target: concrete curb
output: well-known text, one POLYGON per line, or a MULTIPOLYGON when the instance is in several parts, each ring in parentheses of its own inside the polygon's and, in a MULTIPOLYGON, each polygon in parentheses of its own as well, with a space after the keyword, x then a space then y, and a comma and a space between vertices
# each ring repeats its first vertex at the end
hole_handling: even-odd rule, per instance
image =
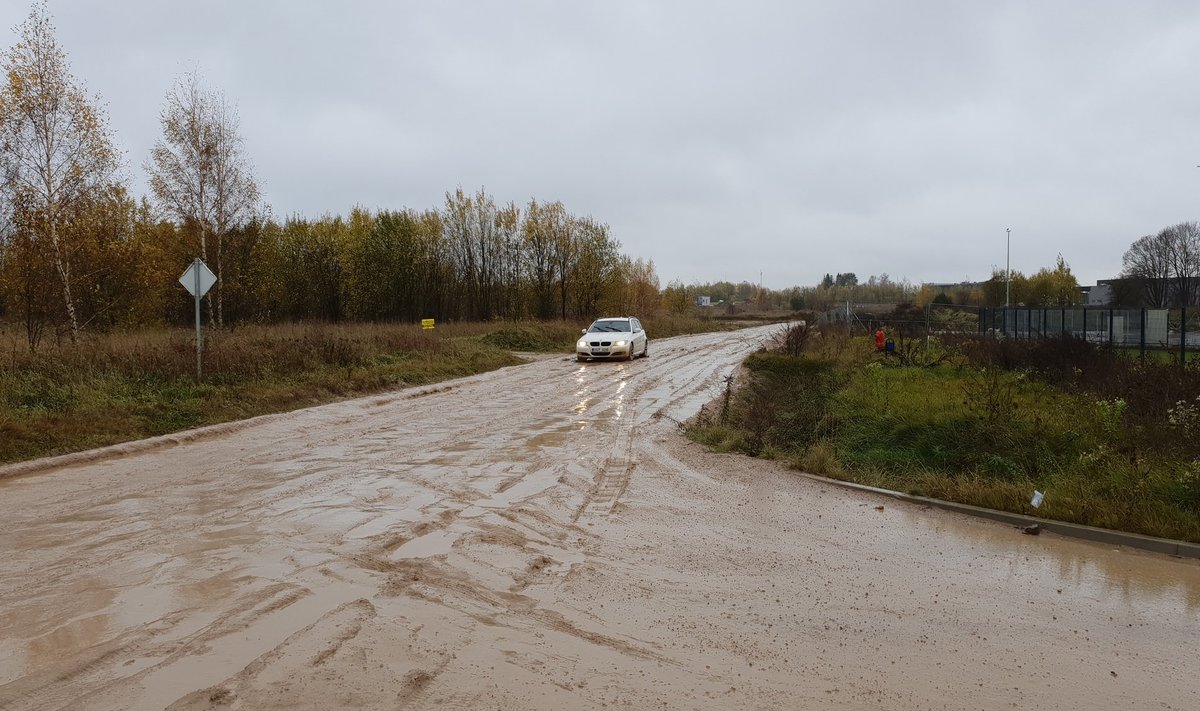
MULTIPOLYGON (((0 480, 28 475, 52 469, 93 463, 156 449, 178 445, 225 434, 291 417, 310 410, 360 401, 374 405, 380 405, 406 399, 414 399, 451 389, 487 376, 492 370, 472 375, 458 377, 419 386, 407 386, 392 390, 340 399, 287 411, 264 414, 241 420, 234 420, 152 437, 115 444, 93 449, 0 465, 0 480)), ((506 367, 515 367, 539 360, 555 358, 562 354, 528 354, 513 352, 519 357, 524 358, 524 362, 506 367)))
POLYGON ((99 462, 123 456, 195 441, 232 432, 277 420, 291 413, 274 413, 246 419, 211 425, 184 431, 116 444, 94 449, 14 463, 0 466, 0 480, 32 474, 52 469, 99 462))
POLYGON ((458 383, 477 376, 468 376, 452 381, 446 381, 416 388, 408 388, 324 403, 282 412, 264 414, 241 420, 235 420, 157 436, 115 444, 88 450, 0 465, 0 480, 28 475, 59 468, 95 463, 152 450, 174 446, 232 433, 249 428, 297 416, 311 410, 361 401, 376 406, 390 403, 395 401, 422 397, 456 387, 458 383))
POLYGON ((1064 536, 1110 545, 1119 545, 1184 558, 1200 559, 1200 544, 1123 532, 995 510, 971 505, 906 494, 900 492, 798 472, 802 476, 815 481, 855 490, 995 521, 1019 527, 1039 524, 1042 530, 1064 536))

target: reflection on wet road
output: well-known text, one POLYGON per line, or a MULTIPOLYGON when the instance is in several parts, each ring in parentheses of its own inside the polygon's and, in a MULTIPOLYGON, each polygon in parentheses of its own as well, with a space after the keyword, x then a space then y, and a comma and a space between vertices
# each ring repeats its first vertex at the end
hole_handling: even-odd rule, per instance
POLYGON ((1200 568, 1194 563, 1043 536, 1034 540, 995 524, 873 499, 799 478, 770 463, 707 453, 681 439, 676 425, 719 394, 724 377, 775 327, 657 341, 652 360, 584 364, 557 357, 420 391, 405 391, 306 410, 205 439, 0 482, 0 708, 521 708, 632 707, 1195 708, 1200 664, 1193 647, 1200 629, 1200 568))

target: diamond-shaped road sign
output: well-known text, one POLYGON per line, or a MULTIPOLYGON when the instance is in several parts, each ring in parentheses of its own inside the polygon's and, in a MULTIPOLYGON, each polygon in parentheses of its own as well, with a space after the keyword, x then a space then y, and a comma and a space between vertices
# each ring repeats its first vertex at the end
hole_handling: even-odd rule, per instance
POLYGON ((205 264, 202 260, 196 259, 178 280, 193 296, 200 297, 204 296, 207 292, 217 281, 217 277, 205 264))

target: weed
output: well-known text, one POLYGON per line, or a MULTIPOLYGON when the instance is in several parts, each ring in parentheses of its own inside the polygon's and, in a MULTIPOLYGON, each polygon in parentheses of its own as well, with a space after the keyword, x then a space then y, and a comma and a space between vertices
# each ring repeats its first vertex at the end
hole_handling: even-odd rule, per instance
POLYGON ((798 356, 805 352, 815 329, 805 321, 794 324, 790 324, 784 328, 778 339, 781 344, 780 351, 787 355, 798 356))
POLYGON ((820 441, 815 443, 804 453, 794 459, 795 464, 802 470, 808 472, 837 479, 842 479, 846 476, 844 468, 839 460, 835 449, 829 441, 820 441))
POLYGON ((782 454, 803 470, 867 484, 1021 513, 1033 513, 1028 498, 1034 487, 1048 493, 1036 515, 1154 535, 1200 541, 1200 370, 1146 363, 1072 340, 1025 343, 956 341, 936 345, 949 355, 924 368, 928 361, 877 356, 866 340, 814 332, 800 355, 756 353, 745 362, 752 376, 734 390, 728 422, 706 436, 737 452, 782 454))
POLYGON ((720 417, 720 424, 725 427, 728 423, 732 399, 734 377, 732 374, 724 378, 725 387, 723 391, 722 403, 720 417))
POLYGON ((965 398, 964 403, 968 411, 978 419, 984 426, 985 431, 994 433, 1002 429, 1007 429, 1006 425, 1012 422, 1016 411, 1016 379, 997 368, 984 367, 974 371, 967 377, 962 387, 965 398))
POLYGON ((544 333, 529 327, 510 327, 497 330, 482 336, 483 341, 497 347, 513 351, 528 352, 550 352, 564 349, 563 343, 557 343, 547 339, 544 333))

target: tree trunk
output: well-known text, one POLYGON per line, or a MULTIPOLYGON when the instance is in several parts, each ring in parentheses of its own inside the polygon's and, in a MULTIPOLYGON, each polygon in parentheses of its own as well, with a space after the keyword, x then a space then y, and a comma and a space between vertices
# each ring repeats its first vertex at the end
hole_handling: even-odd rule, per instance
POLYGON ((70 287, 70 271, 68 263, 62 252, 54 211, 50 210, 48 215, 49 227, 49 234, 54 253, 55 268, 59 275, 62 285, 66 309, 71 330, 71 336, 72 342, 76 342, 79 334, 79 325, 70 287))
POLYGON ((219 328, 223 327, 223 285, 222 262, 224 226, 219 226, 215 235, 216 241, 216 270, 215 272, 217 279, 215 286, 216 292, 216 323, 219 328))
MULTIPOLYGON (((206 227, 203 220, 199 223, 200 235, 200 246, 201 258, 207 266, 208 259, 207 250, 206 227)), ((213 299, 209 298, 207 301, 208 316, 210 325, 216 323, 216 318, 213 299)))

